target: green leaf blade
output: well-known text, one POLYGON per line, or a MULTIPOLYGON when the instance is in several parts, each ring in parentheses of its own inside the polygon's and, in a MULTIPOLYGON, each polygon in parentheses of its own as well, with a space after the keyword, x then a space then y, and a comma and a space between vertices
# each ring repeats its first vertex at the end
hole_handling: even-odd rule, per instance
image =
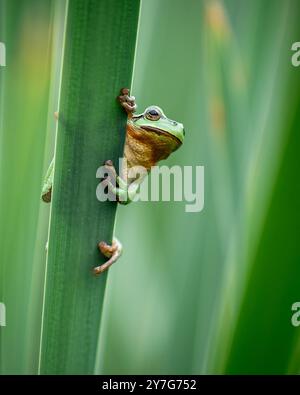
POLYGON ((130 86, 134 54, 139 8, 139 1, 94 1, 72 0, 69 4, 60 106, 60 110, 50 231, 49 249, 41 356, 41 374, 92 374, 94 369, 107 273, 96 279, 91 272, 92 268, 104 261, 97 248, 97 243, 102 240, 111 242, 115 218, 116 202, 99 202, 96 197, 96 187, 99 182, 96 178, 96 170, 108 158, 118 163, 118 158, 122 156, 126 125, 126 115, 120 108, 115 98, 122 86, 130 86))

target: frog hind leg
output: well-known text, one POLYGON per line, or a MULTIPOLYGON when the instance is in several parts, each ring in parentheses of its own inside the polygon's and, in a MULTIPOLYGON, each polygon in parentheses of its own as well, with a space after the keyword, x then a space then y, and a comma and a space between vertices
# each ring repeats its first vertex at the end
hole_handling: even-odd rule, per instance
POLYGON ((115 238, 114 237, 112 244, 110 245, 104 241, 101 241, 98 245, 99 250, 100 250, 103 255, 109 258, 109 260, 103 264, 94 268, 92 272, 96 275, 99 275, 108 269, 111 265, 117 261, 120 256, 122 252, 122 246, 120 242, 115 238))

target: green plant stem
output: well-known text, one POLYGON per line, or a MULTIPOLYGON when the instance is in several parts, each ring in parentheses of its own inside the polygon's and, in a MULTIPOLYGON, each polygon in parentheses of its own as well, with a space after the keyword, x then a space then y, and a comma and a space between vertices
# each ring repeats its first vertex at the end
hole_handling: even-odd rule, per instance
POLYGON ((41 350, 40 374, 92 374, 94 370, 107 273, 97 278, 91 274, 92 268, 104 261, 97 248, 97 243, 101 240, 111 242, 116 210, 116 202, 99 202, 96 197, 96 187, 99 182, 96 178, 96 170, 108 158, 118 163, 118 158, 122 156, 126 124, 126 115, 119 107, 115 99, 121 87, 128 87, 131 81, 139 10, 139 0, 69 0, 60 104, 60 117, 58 131, 49 241, 41 350))

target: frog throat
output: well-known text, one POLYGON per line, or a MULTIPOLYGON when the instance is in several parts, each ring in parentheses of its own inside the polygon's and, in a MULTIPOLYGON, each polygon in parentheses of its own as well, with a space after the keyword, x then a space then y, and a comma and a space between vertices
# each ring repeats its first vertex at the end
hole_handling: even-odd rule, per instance
POLYGON ((173 139, 178 145, 179 147, 182 143, 181 140, 175 136, 170 133, 159 128, 158 128, 151 126, 139 126, 139 128, 151 133, 155 133, 159 135, 163 135, 168 137, 169 138, 173 139))

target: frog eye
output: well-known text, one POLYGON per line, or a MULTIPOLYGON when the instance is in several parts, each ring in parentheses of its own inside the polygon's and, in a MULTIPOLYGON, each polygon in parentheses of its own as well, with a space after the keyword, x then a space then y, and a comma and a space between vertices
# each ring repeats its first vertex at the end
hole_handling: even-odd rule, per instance
POLYGON ((157 109, 153 108, 150 109, 146 112, 145 117, 149 120, 151 120, 156 121, 160 119, 161 115, 161 114, 157 109))

